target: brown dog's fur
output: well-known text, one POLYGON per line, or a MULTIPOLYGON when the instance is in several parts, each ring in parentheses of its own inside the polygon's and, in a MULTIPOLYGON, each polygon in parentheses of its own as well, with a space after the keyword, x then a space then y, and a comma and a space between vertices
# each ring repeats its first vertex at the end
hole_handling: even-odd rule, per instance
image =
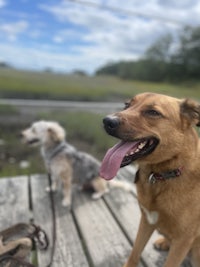
POLYGON ((190 252, 192 263, 194 267, 200 267, 200 143, 198 135, 194 126, 199 126, 200 122, 200 105, 196 102, 192 100, 182 100, 164 95, 149 93, 143 93, 133 98, 126 106, 125 110, 116 113, 112 115, 119 120, 119 124, 115 130, 112 129, 112 133, 107 133, 126 141, 132 141, 149 137, 155 137, 160 141, 153 152, 136 160, 139 167, 136 184, 138 196, 138 200, 142 214, 139 228, 134 247, 128 261, 123 267, 137 267, 140 256, 147 242, 155 229, 159 230, 166 238, 166 240, 160 240, 157 246, 161 248, 169 243, 170 247, 168 256, 163 267, 179 267, 186 255, 190 252), (160 173, 179 168, 182 167, 181 176, 163 181, 158 181, 154 184, 149 183, 149 177, 151 173, 160 173), (148 220, 150 216, 153 221, 148 220))

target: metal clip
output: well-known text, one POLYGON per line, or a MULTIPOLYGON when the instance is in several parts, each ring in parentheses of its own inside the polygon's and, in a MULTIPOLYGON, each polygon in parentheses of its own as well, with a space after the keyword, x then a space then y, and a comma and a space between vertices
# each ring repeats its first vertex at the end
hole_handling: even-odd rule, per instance
POLYGON ((148 179, 150 184, 155 184, 156 182, 156 176, 155 178, 154 173, 151 173, 149 177, 149 179, 148 179))

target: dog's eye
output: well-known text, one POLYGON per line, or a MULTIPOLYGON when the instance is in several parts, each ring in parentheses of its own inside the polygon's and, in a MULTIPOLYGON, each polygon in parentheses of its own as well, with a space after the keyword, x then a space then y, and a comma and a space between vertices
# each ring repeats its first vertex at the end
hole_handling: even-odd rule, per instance
POLYGON ((129 108, 130 106, 130 101, 126 101, 124 104, 124 110, 129 108))
POLYGON ((162 114, 156 110, 152 109, 148 109, 150 110, 147 110, 143 113, 146 115, 153 117, 158 117, 162 116, 162 114))

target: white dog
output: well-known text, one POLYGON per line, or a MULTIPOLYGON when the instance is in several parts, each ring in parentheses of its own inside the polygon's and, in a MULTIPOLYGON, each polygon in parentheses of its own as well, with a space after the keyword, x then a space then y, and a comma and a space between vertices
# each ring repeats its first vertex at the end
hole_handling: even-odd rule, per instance
MULTIPOLYGON (((73 146, 66 142, 66 134, 64 129, 57 122, 49 121, 42 121, 44 120, 35 122, 28 128, 21 132, 22 141, 27 144, 32 145, 39 145, 41 148, 41 154, 44 160, 47 171, 51 174, 53 182, 52 183, 52 190, 56 191, 59 181, 62 181, 62 188, 64 197, 62 203, 63 206, 71 206, 71 194, 72 182, 76 183, 84 188, 89 186, 93 188, 95 192, 92 196, 93 199, 97 199, 109 191, 108 183, 99 176, 100 162, 92 156, 87 153, 79 151, 73 146)), ((112 181, 112 186, 116 187, 120 187, 128 191, 132 191, 132 186, 126 182, 118 181, 112 181)))

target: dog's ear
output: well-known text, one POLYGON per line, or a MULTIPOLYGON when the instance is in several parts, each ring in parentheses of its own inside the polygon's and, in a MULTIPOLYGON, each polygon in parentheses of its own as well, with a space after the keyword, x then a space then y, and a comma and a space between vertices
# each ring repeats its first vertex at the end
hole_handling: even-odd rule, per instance
POLYGON ((189 123, 187 124, 193 125, 200 126, 200 104, 197 102, 193 100, 189 99, 186 99, 182 101, 180 107, 181 116, 189 123))
POLYGON ((65 133, 64 131, 60 129, 59 130, 52 128, 54 127, 49 127, 48 130, 49 135, 51 139, 55 142, 60 142, 64 140, 65 138, 65 133))

